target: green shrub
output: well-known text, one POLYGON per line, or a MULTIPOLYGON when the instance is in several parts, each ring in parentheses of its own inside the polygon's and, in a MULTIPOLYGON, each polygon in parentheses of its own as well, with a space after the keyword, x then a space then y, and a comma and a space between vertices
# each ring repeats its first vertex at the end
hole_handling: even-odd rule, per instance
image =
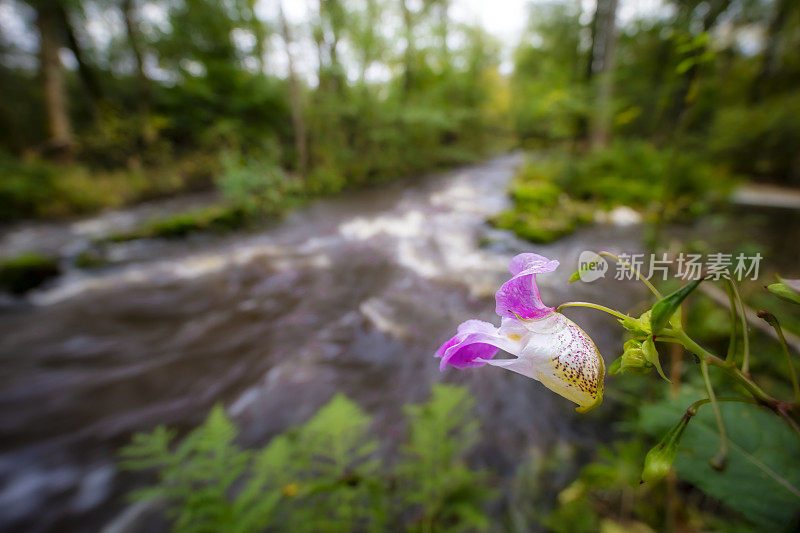
POLYGON ((12 220, 28 217, 60 217, 97 211, 103 208, 117 207, 150 198, 172 194, 188 189, 207 187, 217 164, 216 160, 200 154, 172 161, 156 167, 143 167, 139 164, 133 164, 129 167, 105 170, 95 169, 79 164, 67 164, 59 165, 41 160, 24 161, 0 153, 0 220, 12 220))
POLYGON ((556 240, 572 232, 581 225, 590 222, 594 216, 589 203, 573 200, 555 181, 555 176, 562 171, 564 164, 562 160, 554 158, 527 162, 520 170, 510 185, 510 194, 514 202, 513 207, 494 216, 491 221, 497 227, 513 231, 520 237, 533 242, 546 243, 556 240))
POLYGON ((531 160, 522 167, 511 183, 510 194, 514 202, 513 207, 493 218, 492 222, 498 227, 511 230, 521 237, 534 242, 548 243, 570 233, 583 224, 590 223, 597 208, 609 209, 622 205, 648 210, 655 213, 664 220, 673 220, 693 217, 707 210, 709 206, 729 193, 733 180, 727 173, 705 162, 692 154, 671 149, 661 150, 646 142, 620 141, 605 149, 596 150, 580 157, 557 152, 546 157, 531 160))
POLYGON ((231 153, 227 153, 221 157, 222 171, 216 178, 216 184, 226 203, 249 213, 263 215, 276 215, 286 210, 303 191, 302 182, 287 175, 279 165, 273 161, 273 156, 266 155, 260 158, 231 153))
POLYGON ((35 162, 25 163, 0 151, 0 220, 9 220, 42 214, 41 206, 47 202, 53 193, 54 189, 53 181, 57 173, 57 168, 43 162, 35 162))
POLYGON ((426 404, 406 408, 409 436, 397 467, 389 468, 378 452, 381 443, 373 436, 371 418, 353 402, 338 394, 307 422, 276 437, 262 450, 243 450, 235 444, 238 430, 219 405, 213 409, 205 423, 175 445, 175 432, 162 426, 149 433, 137 434, 121 452, 125 470, 157 470, 157 484, 135 492, 133 498, 165 500, 175 531, 262 531, 269 528, 287 531, 382 531, 388 529, 455 531, 485 529, 490 525, 483 511, 489 496, 485 476, 465 466, 464 455, 475 443, 478 429, 472 413, 474 403, 464 388, 439 384, 426 404))
POLYGON ((48 280, 59 275, 60 271, 57 258, 36 253, 25 253, 0 263, 0 287, 15 295, 20 295, 43 284, 48 280))
POLYGON ((694 154, 676 149, 659 149, 647 142, 625 140, 613 143, 609 148, 596 150, 581 158, 568 158, 562 172, 555 176, 555 182, 575 198, 595 201, 606 207, 622 205, 641 208, 654 207, 668 209, 673 217, 697 214, 705 209, 709 201, 728 192, 732 184, 731 178, 723 171, 714 167, 694 154))

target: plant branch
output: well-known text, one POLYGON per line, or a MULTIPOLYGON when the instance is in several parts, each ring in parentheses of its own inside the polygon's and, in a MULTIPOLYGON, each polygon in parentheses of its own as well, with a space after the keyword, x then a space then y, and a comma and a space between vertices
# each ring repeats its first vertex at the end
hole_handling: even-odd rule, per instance
MULTIPOLYGON (((755 405, 759 405, 759 403, 752 398, 738 397, 718 397, 715 402, 732 402, 745 403, 755 405)), ((692 403, 687 409, 688 413, 693 416, 697 414, 697 409, 701 406, 711 402, 711 398, 703 398, 692 403)))
POLYGON ((733 363, 736 351, 737 343, 737 324, 739 320, 738 309, 732 285, 732 281, 728 279, 728 283, 726 285, 726 291, 729 299, 730 321, 730 337, 728 349, 725 361, 729 363, 733 363))
POLYGON ((800 403, 800 386, 798 383, 798 378, 783 332, 782 328, 777 318, 772 313, 762 310, 757 312, 758 318, 761 318, 769 324, 775 331, 785 356, 789 368, 791 381, 793 386, 795 403, 800 403))
POLYGON ((749 331, 747 321, 745 315, 745 309, 743 301, 736 285, 731 279, 726 279, 729 289, 732 291, 737 304, 737 310, 740 316, 742 329, 743 347, 743 354, 742 371, 745 375, 749 375, 750 348, 749 345, 749 331))
POLYGON ((704 360, 701 363, 701 369, 708 397, 712 405, 720 436, 720 442, 718 451, 711 460, 712 467, 718 470, 724 469, 727 457, 728 448, 727 433, 721 411, 716 399, 715 393, 709 377, 708 368, 708 362, 704 360))
POLYGON ((699 357, 703 361, 707 362, 708 364, 722 368, 727 374, 744 387, 759 402, 765 405, 774 411, 777 411, 778 402, 759 387, 752 380, 733 365, 726 362, 700 346, 683 331, 675 331, 674 336, 679 339, 685 348, 699 357))

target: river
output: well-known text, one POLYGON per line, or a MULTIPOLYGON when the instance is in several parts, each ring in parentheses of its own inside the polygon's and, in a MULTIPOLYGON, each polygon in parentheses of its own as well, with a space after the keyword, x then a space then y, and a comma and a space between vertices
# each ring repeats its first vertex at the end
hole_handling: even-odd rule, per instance
MULTIPOLYGON (((530 379, 495 368, 440 373, 432 354, 462 320, 473 317, 494 321, 493 293, 506 278, 509 258, 522 251, 534 251, 562 261, 562 269, 540 278, 543 298, 552 305, 568 300, 593 300, 624 309, 636 308, 647 295, 635 282, 566 283, 583 249, 630 250, 642 240, 639 225, 595 225, 549 246, 534 246, 487 225, 486 218, 507 206, 505 189, 522 156, 508 155, 480 164, 398 182, 313 203, 292 213, 286 220, 249 233, 196 237, 181 241, 147 241, 114 245, 115 265, 91 271, 72 269, 53 284, 32 293, 26 301, 5 303, 0 316, 0 529, 39 531, 96 531, 126 509, 125 494, 142 479, 116 470, 116 451, 134 432, 166 423, 185 431, 201 422, 213 404, 222 401, 243 429, 243 445, 262 444, 278 432, 307 419, 336 392, 342 391, 374 416, 379 434, 398 439, 402 404, 424 400, 435 381, 466 383, 476 397, 485 437, 476 459, 500 473, 511 473, 528 448, 593 439, 602 432, 609 410, 577 416, 571 404, 530 379)), ((186 201, 116 211, 69 224, 39 223, 14 229, 3 236, 0 249, 27 246, 77 250, 87 239, 157 213, 185 208, 186 201)), ((567 313, 587 329, 608 361, 615 357, 621 332, 606 315, 580 310, 567 313)), ((189 200, 194 205, 210 201, 202 196, 189 200)))

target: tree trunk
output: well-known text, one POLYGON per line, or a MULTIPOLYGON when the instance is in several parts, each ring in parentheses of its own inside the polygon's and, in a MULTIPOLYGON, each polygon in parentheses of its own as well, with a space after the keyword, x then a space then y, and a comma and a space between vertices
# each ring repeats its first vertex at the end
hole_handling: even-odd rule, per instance
POLYGON ((302 110, 301 92, 294 67, 294 60, 290 49, 291 41, 291 37, 287 21, 282 6, 282 1, 279 1, 279 14, 282 36, 284 40, 287 55, 288 73, 288 77, 290 92, 290 102, 298 164, 298 172, 301 177, 305 178, 307 174, 307 143, 304 120, 302 110))
POLYGON ((150 82, 146 75, 144 68, 144 58, 139 33, 138 22, 134 0, 122 0, 122 12, 129 44, 134 55, 136 70, 137 89, 139 97, 140 133, 145 143, 149 144, 155 140, 156 134, 151 125, 150 119, 151 105, 150 82))
POLYGON ((60 40, 61 34, 59 24, 58 12, 53 3, 47 2, 37 3, 37 24, 40 34, 40 68, 47 119, 48 138, 48 149, 54 155, 61 157, 67 157, 72 149, 73 141, 71 126, 67 106, 67 98, 61 61, 59 56, 60 40))
POLYGON ((102 104, 103 96, 101 88, 93 70, 86 60, 85 56, 69 16, 62 2, 57 2, 54 7, 57 10, 60 24, 64 29, 68 45, 76 59, 78 66, 78 73, 87 94, 91 112, 94 117, 96 117, 102 104))
POLYGON ((591 69, 596 78, 597 89, 596 106, 596 114, 592 123, 591 144, 593 148, 608 146, 611 134, 611 102, 613 87, 614 52, 616 41, 616 20, 617 0, 598 0, 597 7, 597 26, 593 45, 595 49, 592 55, 592 62, 591 69))
POLYGON ((413 24, 414 26, 413 14, 407 4, 407 0, 401 0, 401 4, 403 15, 406 43, 404 54, 404 66, 402 92, 404 98, 408 96, 414 84, 414 74, 413 63, 415 52, 413 40, 413 24))

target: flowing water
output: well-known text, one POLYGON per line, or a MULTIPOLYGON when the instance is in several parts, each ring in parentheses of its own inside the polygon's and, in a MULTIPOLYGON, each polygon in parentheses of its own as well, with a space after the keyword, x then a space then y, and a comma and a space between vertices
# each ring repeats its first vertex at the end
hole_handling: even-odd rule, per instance
MULTIPOLYGON (((242 427, 244 445, 264 444, 272 435, 307 419, 336 392, 342 391, 374 416, 378 433, 395 441, 402 437, 401 405, 426 399, 434 381, 466 383, 476 397, 486 437, 475 459, 501 473, 511 473, 528 447, 594 438, 603 414, 576 417, 571 404, 530 379, 495 368, 440 373, 432 353, 465 318, 476 317, 496 322, 492 293, 508 276, 507 263, 514 254, 532 250, 560 260, 563 268, 540 279, 545 302, 587 299, 630 310, 646 297, 639 286, 631 282, 565 283, 583 249, 630 249, 640 242, 639 226, 596 225, 551 245, 534 247, 486 224, 485 219, 506 206, 505 188, 522 157, 512 154, 477 165, 321 201, 294 212, 287 220, 256 233, 113 245, 114 266, 88 272, 72 270, 51 285, 31 294, 26 302, 5 303, 0 318, 0 529, 51 530, 96 530, 125 509, 124 494, 142 479, 116 471, 115 452, 134 432, 165 423, 185 430, 201 422, 214 402, 223 402, 242 427)), ((0 242, 0 252, 27 246, 70 252, 95 235, 128 226, 154 212, 187 207, 185 202, 115 212, 70 225, 41 224, 13 229, 0 242)), ((619 332, 607 315, 581 311, 567 313, 584 326, 609 361, 615 355, 619 332)), ((198 196, 189 203, 206 204, 210 199, 198 196)))

